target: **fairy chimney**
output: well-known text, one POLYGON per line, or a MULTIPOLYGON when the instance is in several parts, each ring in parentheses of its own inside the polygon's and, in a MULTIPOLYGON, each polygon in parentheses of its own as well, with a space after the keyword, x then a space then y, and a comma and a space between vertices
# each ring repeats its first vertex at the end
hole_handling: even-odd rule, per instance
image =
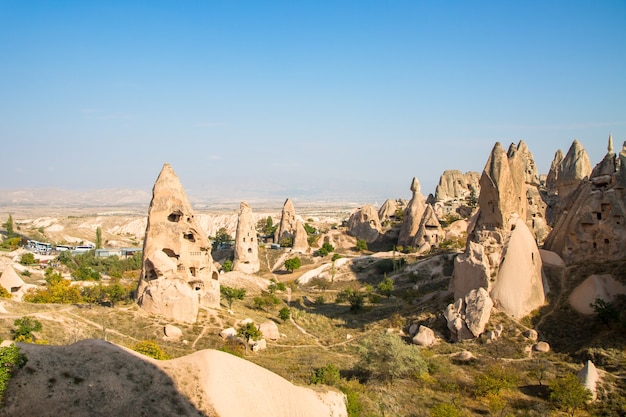
POLYGON ((240 203, 240 208, 238 214, 238 219, 235 240, 234 258, 233 265, 233 270, 251 274, 258 272, 260 268, 260 264, 258 256, 258 244, 256 230, 251 207, 245 201, 240 203))
POLYGON ((279 244, 284 238, 289 238, 293 240, 295 235, 297 224, 295 209, 291 200, 287 198, 283 206, 280 222, 277 229, 275 233, 274 241, 279 244))
POLYGON ((400 229, 398 241, 398 246, 405 246, 410 245, 418 230, 420 222, 426 207, 425 201, 420 191, 421 187, 418 179, 414 177, 410 189, 412 192, 412 197, 406 209, 405 209, 403 221, 400 229))
POLYGON ((196 321, 199 307, 219 307, 220 296, 218 274, 211 255, 211 245, 198 223, 181 183, 170 165, 165 163, 153 187, 153 196, 150 204, 143 250, 142 269, 137 294, 138 305, 148 312, 165 316, 174 320, 192 323, 196 321))

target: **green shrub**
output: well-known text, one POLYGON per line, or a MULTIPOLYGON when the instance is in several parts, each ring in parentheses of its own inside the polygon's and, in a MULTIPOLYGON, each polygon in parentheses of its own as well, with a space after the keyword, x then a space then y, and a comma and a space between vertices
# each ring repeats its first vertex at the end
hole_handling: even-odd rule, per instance
POLYGON ((24 253, 21 257, 19 263, 22 265, 31 265, 36 263, 37 262, 35 257, 33 253, 27 252, 29 253, 24 253))
POLYGON ((366 241, 362 239, 358 239, 356 243, 356 250, 360 252, 368 249, 368 246, 366 241))
POLYGON ((38 332, 42 330, 42 324, 37 320, 30 317, 23 317, 14 321, 14 325, 17 328, 12 331, 14 340, 26 342, 31 343, 35 340, 33 332, 38 332))
POLYGON ((592 397, 592 393, 581 384, 577 376, 571 373, 569 373, 564 376, 556 379, 549 386, 550 393, 549 396, 550 401, 558 408, 574 416, 577 409, 584 407, 586 403, 590 401, 592 397))
POLYGON ((10 380, 16 370, 22 368, 27 362, 26 356, 22 354, 16 345, 13 344, 9 346, 0 348, 0 402, 1 402, 10 380))
POLYGON ((224 272, 231 272, 233 269, 233 262, 229 259, 228 259, 223 263, 222 268, 224 272))
POLYGON ((340 380, 340 371, 338 367, 333 364, 330 364, 324 367, 316 369, 313 374, 311 378, 311 384, 323 384, 331 386, 337 385, 340 380))
POLYGON ((235 288, 222 285, 220 288, 220 292, 222 296, 228 304, 228 308, 232 310, 232 303, 236 300, 243 300, 247 291, 243 288, 235 288))
POLYGON ((333 252, 335 249, 333 245, 327 242, 325 242, 320 249, 317 250, 316 253, 319 256, 325 256, 333 252))
POLYGON ((12 298, 11 292, 10 294, 4 287, 0 286, 0 298, 12 298))
POLYGON ((427 364, 421 356, 419 350, 416 346, 407 344, 399 337, 393 334, 380 333, 363 340, 359 346, 360 358, 356 368, 368 374, 372 378, 377 380, 388 381, 392 383, 394 379, 414 376, 418 376, 427 371, 427 364))
POLYGON ((289 319, 291 316, 291 312, 289 308, 290 307, 283 307, 279 312, 279 318, 284 321, 289 320, 289 319))
POLYGON ((464 416, 462 412, 458 407, 451 403, 446 402, 440 403, 431 408, 430 413, 430 417, 459 417, 464 416))
POLYGON ((133 346, 133 350, 142 354, 158 360, 166 360, 170 358, 161 348, 156 342, 148 340, 143 340, 133 346))
POLYGON ((284 262, 284 266, 287 271, 292 272, 295 270, 299 269, 301 265, 301 261, 299 257, 295 257, 289 259, 284 262))
POLYGON ((388 297, 391 295, 394 289, 394 283, 392 279, 386 276, 386 273, 384 277, 384 278, 377 286, 378 291, 382 294, 388 297))

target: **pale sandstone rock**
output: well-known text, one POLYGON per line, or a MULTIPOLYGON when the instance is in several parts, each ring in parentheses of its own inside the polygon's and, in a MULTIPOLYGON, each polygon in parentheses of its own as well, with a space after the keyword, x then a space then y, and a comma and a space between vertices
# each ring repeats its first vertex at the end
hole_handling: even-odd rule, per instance
POLYGON ((508 243, 503 253, 496 280, 491 290, 490 295, 497 307, 511 316, 517 318, 524 317, 532 311, 545 303, 545 298, 542 277, 542 263, 540 254, 534 239, 523 219, 517 219, 515 223, 515 229, 511 232, 508 243))
POLYGON ((556 183, 557 191, 559 199, 562 202, 576 189, 582 180, 590 175, 592 171, 592 167, 588 156, 585 149, 578 140, 574 140, 566 155, 561 163, 560 170, 556 183))
POLYGON ((565 264, 563 260, 557 253, 544 249, 540 249, 540 254, 543 264, 555 266, 560 267, 565 267, 565 264))
POLYGON ((391 199, 387 199, 379 209, 378 212, 378 216, 381 223, 389 220, 395 218, 396 212, 400 207, 397 201, 391 199))
POLYGON ((583 368, 579 371, 577 376, 579 380, 584 386, 587 389, 591 392, 592 396, 592 401, 595 401, 597 398, 597 385, 600 380, 600 376, 593 362, 589 360, 587 360, 583 368))
POLYGON ((376 240, 382 231, 382 227, 378 215, 378 213, 373 205, 366 204, 352 213, 347 222, 348 234, 358 239, 362 239, 369 243, 370 243, 376 240))
POLYGON ((533 346, 533 350, 536 350, 534 351, 545 353, 550 351, 550 346, 547 342, 543 341, 540 341, 533 346))
POLYGON ((251 207, 245 202, 241 202, 238 217, 237 227, 235 237, 235 246, 234 253, 233 270, 251 274, 258 272, 260 268, 260 264, 258 256, 258 243, 256 231, 256 223, 253 216, 251 207))
MULTIPOLYGON (((569 192, 565 201, 561 200, 561 192, 559 188, 559 198, 563 209, 552 231, 544 243, 544 247, 559 254, 567 265, 588 261, 610 261, 623 259, 626 252, 626 190, 620 183, 620 177, 626 169, 624 165, 620 162, 619 166, 614 164, 615 156, 610 145, 610 150, 589 179, 580 179, 570 186, 576 185, 575 189, 569 192)), ((622 151, 619 158, 626 160, 626 152, 622 151)))
POLYGON ((268 349, 267 348, 267 341, 264 339, 262 339, 258 341, 254 341, 252 344, 252 351, 255 352, 257 352, 268 349))
POLYGON ((421 219, 418 230, 411 244, 413 248, 417 249, 417 253, 421 253, 428 252, 433 247, 437 247, 443 240, 445 233, 442 228, 432 206, 428 204, 421 219))
POLYGON ((568 300, 571 306, 580 313, 590 315, 595 313, 590 304, 595 303, 596 299, 601 299, 607 302, 611 302, 616 295, 622 294, 626 294, 626 286, 618 281, 610 274, 602 275, 591 275, 576 287, 571 293, 568 300))
POLYGON ((413 344, 427 347, 431 346, 436 343, 436 338, 435 334, 433 330, 425 326, 420 326, 418 331, 416 335, 412 339, 413 344))
POLYGON ((465 350, 463 351, 462 351, 452 355, 452 359, 457 360, 455 361, 468 362, 474 360, 476 357, 470 352, 466 350, 465 350))
POLYGON ((267 321, 259 324, 259 329, 263 335, 264 339, 274 340, 278 340, 280 337, 279 329, 276 323, 272 321, 267 321))
POLYGON ((470 291, 465 297, 465 323, 472 334, 476 337, 480 336, 489 320, 493 303, 487 291, 482 287, 470 291))
POLYGON ((164 327, 164 333, 167 338, 171 338, 176 339, 182 337, 182 330, 174 325, 168 324, 164 327))
POLYGON ((236 338, 237 336, 237 330, 232 327, 228 327, 230 328, 223 329, 219 334, 219 336, 223 339, 236 338))
POLYGON ((296 230, 295 228, 292 250, 296 252, 306 253, 309 250, 308 237, 306 230, 303 223, 299 219, 296 223, 296 230))
POLYGON ((296 216, 295 209, 291 200, 287 198, 283 206, 281 215, 281 219, 276 231, 274 241, 279 244, 281 240, 285 238, 293 238, 294 237, 297 225, 297 220, 296 216))
POLYGON ((434 195, 435 201, 441 201, 445 202, 453 200, 466 200, 471 194, 473 189, 477 197, 480 190, 479 180, 480 174, 476 172, 467 172, 464 174, 458 170, 445 170, 441 176, 434 195))
POLYGON ((178 321, 195 323, 200 305, 214 308, 219 307, 219 275, 213 263, 210 243, 195 220, 194 214, 180 181, 169 164, 165 164, 153 188, 153 197, 150 205, 143 251, 142 269, 137 294, 137 303, 146 311, 168 317, 178 321))
POLYGON ((405 246, 410 245, 418 230, 420 222, 426 207, 424 198, 420 192, 421 188, 419 181, 414 177, 410 188, 412 192, 412 197, 404 213, 403 221, 400 229, 398 241, 398 246, 405 246))
POLYGON ((21 300, 24 295, 31 289, 34 289, 38 286, 30 284, 26 284, 17 273, 12 265, 7 265, 4 270, 0 276, 0 285, 5 288, 6 291, 11 294, 14 299, 21 300))

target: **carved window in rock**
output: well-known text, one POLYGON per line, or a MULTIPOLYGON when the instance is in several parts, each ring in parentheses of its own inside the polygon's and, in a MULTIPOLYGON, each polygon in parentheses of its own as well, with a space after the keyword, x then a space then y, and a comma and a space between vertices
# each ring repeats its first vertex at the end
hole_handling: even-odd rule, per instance
POLYGON ((246 238, 244 236, 243 238, 243 242, 246 242, 246 238))
POLYGON ((609 239, 606 239, 605 237, 604 242, 607 246, 610 242, 609 239))
POLYGON ((252 253, 252 248, 248 248, 248 253, 252 253))
POLYGON ((197 275, 197 268, 195 267, 190 267, 189 270, 190 274, 194 277, 198 276, 197 275))
POLYGON ((183 214, 180 210, 175 210, 175 211, 169 214, 167 218, 170 222, 179 222, 183 214))
POLYGON ((183 271, 185 270, 185 266, 181 264, 177 265, 177 270, 179 271, 183 271))
POLYGON ((219 276, 219 274, 215 271, 213 271, 211 278, 214 280, 218 280, 219 276))
POLYGON ((171 258, 175 258, 178 259, 179 257, 179 255, 175 253, 172 249, 168 248, 163 248, 162 250, 167 256, 171 258))
POLYGON ((183 234, 183 238, 191 242, 195 242, 196 241, 195 236, 193 233, 194 232, 186 232, 184 233, 183 234))
POLYGON ((596 214, 597 220, 602 220, 602 214, 601 212, 597 212, 596 214))
POLYGON ((201 291, 204 287, 204 283, 201 281, 192 281, 188 284, 196 291, 201 291))

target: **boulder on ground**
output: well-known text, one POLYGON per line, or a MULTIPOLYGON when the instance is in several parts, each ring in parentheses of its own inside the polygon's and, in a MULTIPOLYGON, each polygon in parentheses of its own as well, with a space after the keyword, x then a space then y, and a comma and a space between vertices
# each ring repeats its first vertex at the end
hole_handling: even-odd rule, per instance
POLYGON ((419 326, 419 329, 416 335, 412 339, 413 344, 427 347, 431 346, 436 343, 436 338, 435 334, 433 330, 425 326, 419 326))
POLYGON ((182 330, 174 325, 168 324, 164 327, 164 333, 167 338, 178 338, 182 337, 182 330))
POLYGON ((237 330, 236 330, 232 327, 230 327, 223 330, 219 333, 219 335, 222 339, 226 339, 233 338, 237 337, 237 330))
POLYGON ((277 340, 280 338, 280 335, 278 327, 275 322, 271 321, 267 321, 259 324, 259 329, 263 335, 264 339, 277 340))
POLYGON ((524 337, 532 341, 536 341, 538 339, 538 335, 537 331, 533 329, 529 329, 523 333, 524 337))
POLYGON ((378 237, 381 232, 382 228, 377 211, 373 205, 367 204, 352 213, 347 222, 348 234, 358 239, 362 239, 369 243, 374 242, 378 237))
POLYGON ((533 350, 536 350, 534 351, 545 353, 550 351, 550 346, 547 342, 543 341, 540 341, 533 346, 533 350))

